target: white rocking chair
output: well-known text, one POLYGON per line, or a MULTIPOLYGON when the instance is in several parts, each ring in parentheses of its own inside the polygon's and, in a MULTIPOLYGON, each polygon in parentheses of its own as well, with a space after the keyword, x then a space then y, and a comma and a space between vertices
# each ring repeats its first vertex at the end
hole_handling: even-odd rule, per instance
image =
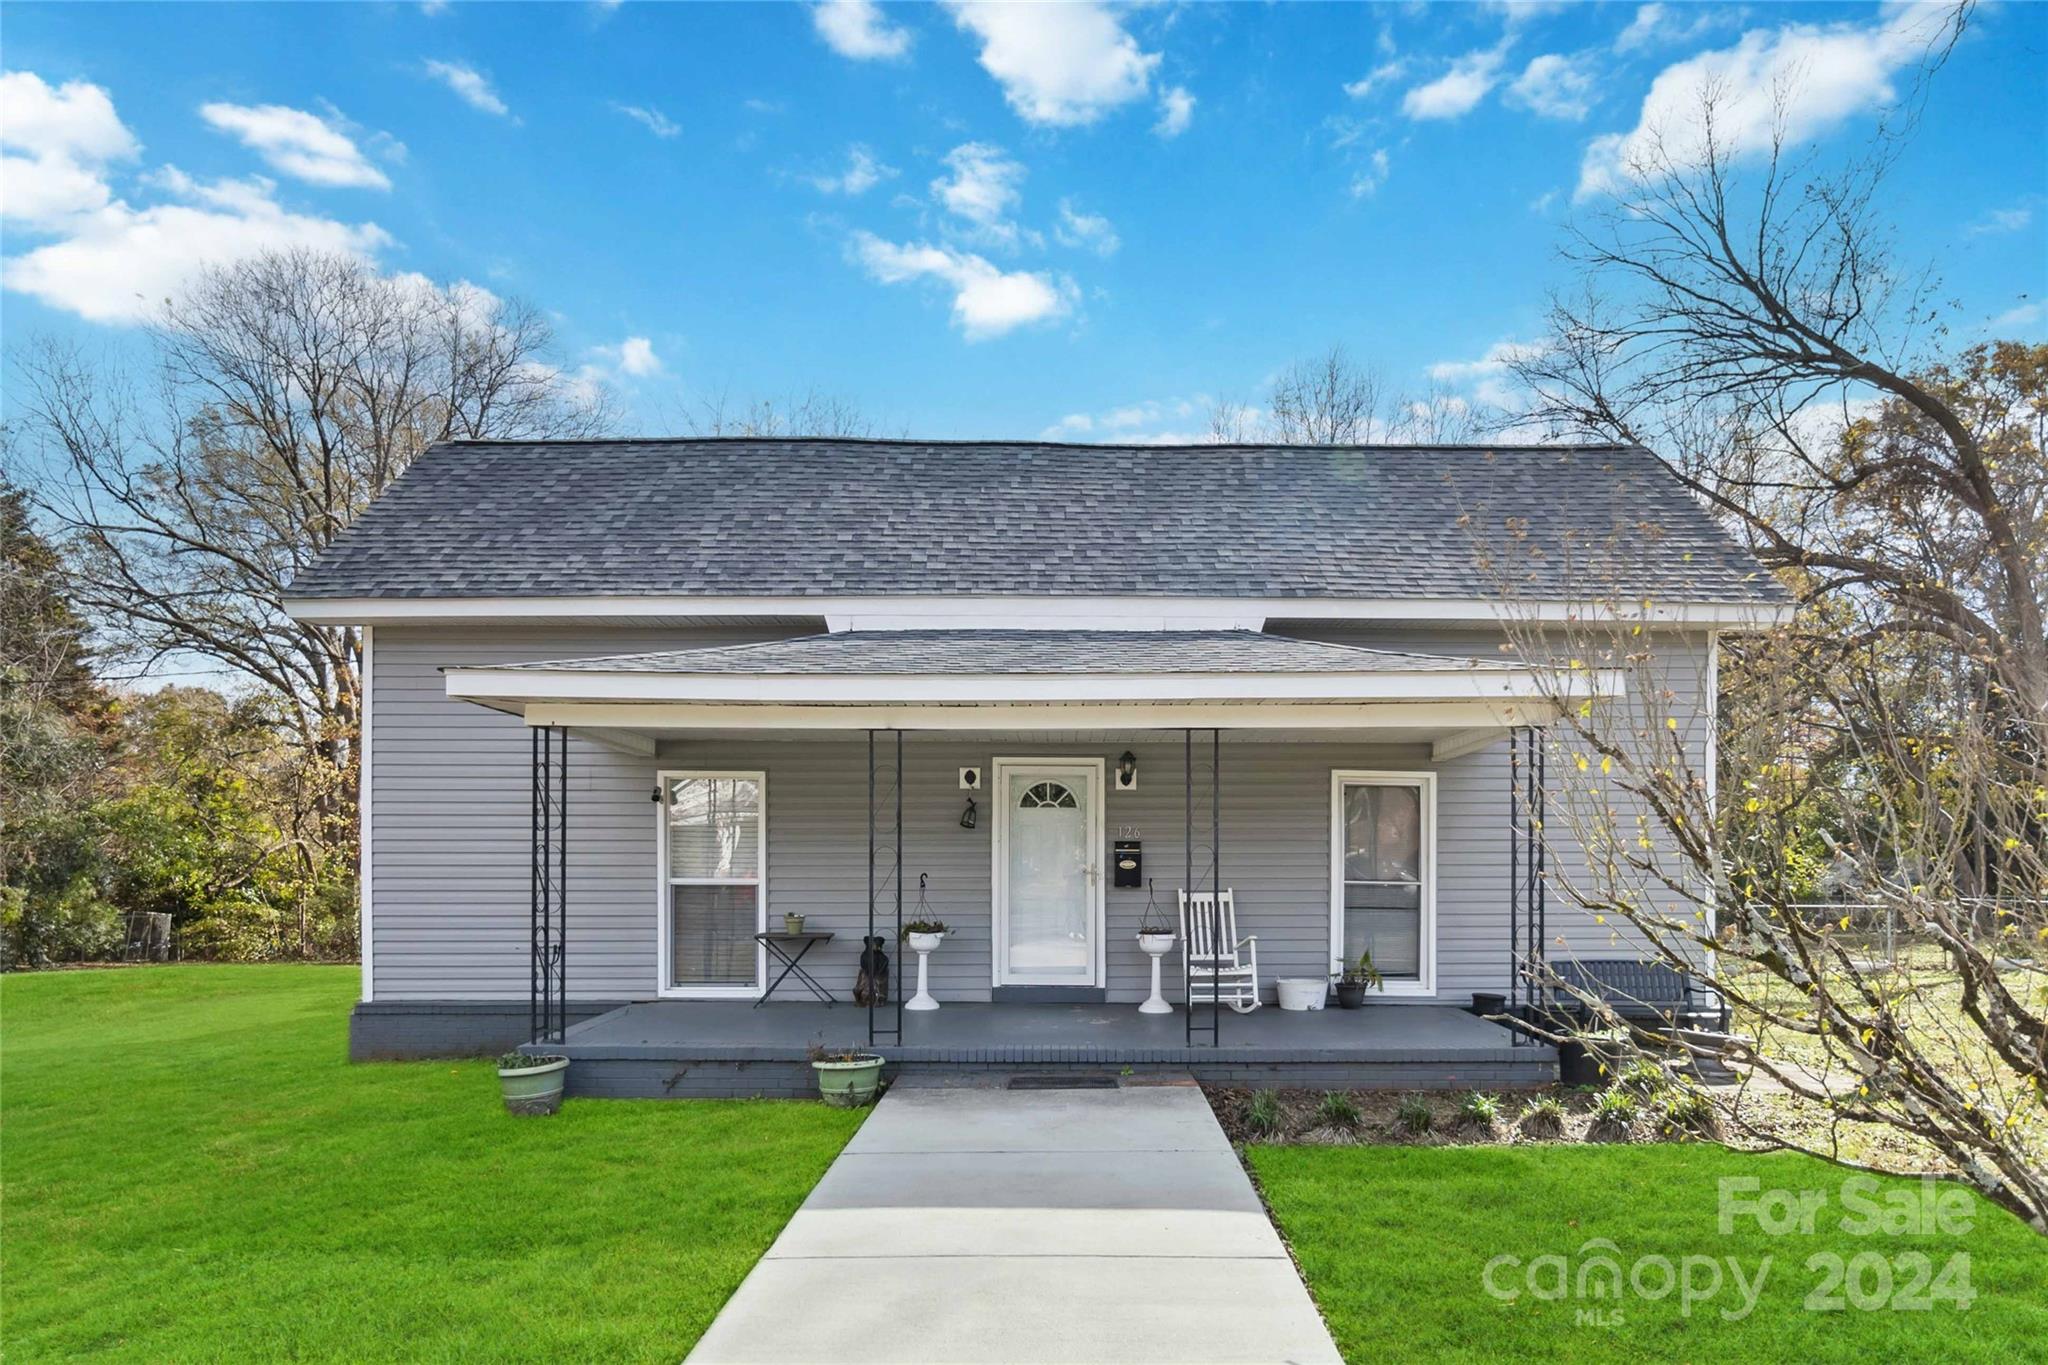
POLYGON ((1189 1005, 1220 1003, 1240 1014, 1248 1013, 1260 1006, 1255 935, 1239 939, 1235 932, 1234 891, 1188 893, 1185 889, 1178 893, 1181 935, 1189 1005))

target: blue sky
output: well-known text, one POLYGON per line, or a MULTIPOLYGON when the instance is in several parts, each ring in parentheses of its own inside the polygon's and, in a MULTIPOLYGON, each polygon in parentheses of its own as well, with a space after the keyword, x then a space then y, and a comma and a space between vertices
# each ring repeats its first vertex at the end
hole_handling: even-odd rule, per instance
MULTIPOLYGON (((1756 112, 1774 80, 1789 79, 1801 145, 1827 157, 1855 147, 1912 82, 1929 15, 1875 5, 905 6, 494 4, 8 5, 0 13, 7 79, 0 217, 6 341, 45 331, 134 349, 139 308, 204 259, 301 240, 360 252, 384 266, 527 298, 555 316, 563 365, 614 386, 630 429, 670 430, 682 408, 720 391, 737 400, 815 390, 852 400, 890 429, 931 436, 1159 437, 1200 432, 1210 399, 1252 400, 1286 362, 1339 341, 1405 391, 1436 380, 1479 396, 1498 383, 1501 348, 1536 337, 1564 222, 1601 204, 1614 149, 1714 71, 1756 112)), ((1902 259, 1941 274, 1960 335, 2048 336, 2048 7, 1984 6, 1933 88, 1891 191, 1902 259)))

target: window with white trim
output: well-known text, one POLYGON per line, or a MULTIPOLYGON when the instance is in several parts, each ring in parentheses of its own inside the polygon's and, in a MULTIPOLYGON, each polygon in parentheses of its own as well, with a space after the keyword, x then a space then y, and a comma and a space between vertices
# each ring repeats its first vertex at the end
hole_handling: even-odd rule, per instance
POLYGON ((1434 984, 1434 777, 1430 774, 1339 772, 1333 774, 1332 938, 1334 966, 1353 964, 1368 950, 1390 993, 1432 991, 1434 984))
POLYGON ((668 773, 663 776, 666 976, 664 990, 753 990, 759 987, 759 946, 754 936, 766 922, 765 885, 762 870, 764 780, 760 773, 668 773))

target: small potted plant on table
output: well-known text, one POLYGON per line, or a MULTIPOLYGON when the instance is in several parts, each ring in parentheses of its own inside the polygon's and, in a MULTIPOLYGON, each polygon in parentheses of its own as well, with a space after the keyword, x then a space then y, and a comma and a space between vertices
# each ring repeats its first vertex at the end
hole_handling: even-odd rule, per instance
POLYGON ((1369 949, 1361 953, 1357 962, 1346 967, 1336 985, 1337 1004, 1344 1009, 1358 1009, 1364 1005, 1367 989, 1377 990, 1383 987, 1383 977, 1373 964, 1369 949))
POLYGON ((504 1105, 508 1113, 518 1116, 542 1116, 554 1114, 560 1106, 569 1058, 558 1055, 531 1055, 512 1051, 500 1057, 497 1064, 504 1105))
POLYGON ((829 1049, 815 1043, 807 1051, 818 1082, 821 1099, 830 1106, 845 1108, 859 1107, 871 1101, 878 1091, 884 1059, 877 1055, 849 1049, 829 1049))
POLYGON ((937 1010, 941 1005, 929 993, 927 985, 927 968, 929 955, 938 948, 950 928, 941 920, 919 918, 904 923, 902 937, 918 957, 918 977, 916 994, 902 1005, 905 1010, 916 1011, 937 1010))

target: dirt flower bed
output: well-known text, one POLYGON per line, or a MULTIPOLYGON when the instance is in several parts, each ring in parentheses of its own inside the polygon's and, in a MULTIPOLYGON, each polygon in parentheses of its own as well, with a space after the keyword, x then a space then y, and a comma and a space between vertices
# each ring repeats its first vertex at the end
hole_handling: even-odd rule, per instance
POLYGON ((1618 1084, 1605 1092, 1563 1087, 1533 1091, 1473 1092, 1263 1090, 1222 1086, 1202 1087, 1230 1141, 1237 1144, 1475 1146, 1673 1141, 1720 1136, 1711 1108, 1689 1106, 1682 1090, 1640 1094, 1618 1084))

